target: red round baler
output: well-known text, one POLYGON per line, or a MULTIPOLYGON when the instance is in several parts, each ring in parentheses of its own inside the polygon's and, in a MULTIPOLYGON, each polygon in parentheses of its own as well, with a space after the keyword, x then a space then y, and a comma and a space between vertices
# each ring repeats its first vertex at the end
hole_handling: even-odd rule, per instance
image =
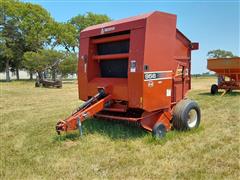
POLYGON ((100 119, 105 119, 129 121, 139 123, 141 127, 149 131, 152 131, 154 136, 159 137, 164 136, 166 132, 173 128, 180 130, 187 130, 198 127, 200 122, 200 110, 196 102, 185 98, 187 91, 191 89, 191 51, 199 48, 197 43, 193 43, 176 28, 176 15, 156 11, 150 13, 124 19, 92 26, 85 29, 80 33, 80 47, 78 69, 78 80, 79 98, 85 101, 71 116, 62 121, 58 122, 56 128, 57 132, 73 130, 79 128, 81 133, 81 122, 88 118, 94 116, 100 119))

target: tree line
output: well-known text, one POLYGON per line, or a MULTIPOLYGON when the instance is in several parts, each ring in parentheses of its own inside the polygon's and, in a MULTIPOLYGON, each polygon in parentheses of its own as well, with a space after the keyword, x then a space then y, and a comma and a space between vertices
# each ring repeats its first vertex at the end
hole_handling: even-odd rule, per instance
POLYGON ((77 72, 77 56, 79 44, 79 37, 80 31, 89 26, 106 22, 111 20, 107 15, 101 14, 96 14, 91 12, 73 17, 66 22, 59 22, 55 21, 48 11, 39 5, 35 4, 22 2, 17 0, 0 0, 1 7, 0 20, 0 72, 6 72, 6 80, 10 82, 10 71, 15 72, 18 80, 19 78, 19 70, 24 70, 28 71, 32 80, 33 73, 39 73, 49 67, 52 72, 57 70, 61 71, 62 75, 73 74, 77 72))

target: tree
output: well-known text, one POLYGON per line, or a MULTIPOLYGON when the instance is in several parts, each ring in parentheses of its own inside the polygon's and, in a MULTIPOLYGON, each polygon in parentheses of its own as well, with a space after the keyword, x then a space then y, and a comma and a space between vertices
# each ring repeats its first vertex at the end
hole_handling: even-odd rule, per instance
MULTIPOLYGON (((10 81, 9 70, 16 71, 17 77, 19 78, 18 70, 23 68, 28 70, 30 74, 30 80, 32 77, 32 72, 37 70, 32 66, 36 65, 38 69, 42 62, 39 62, 42 56, 46 59, 50 57, 53 57, 57 54, 49 54, 45 56, 42 54, 46 53, 50 53, 49 49, 45 52, 41 50, 51 47, 52 50, 64 47, 68 54, 76 51, 79 43, 79 35, 80 31, 89 26, 109 21, 111 20, 108 16, 100 14, 88 13, 84 15, 78 15, 66 23, 59 23, 54 21, 46 10, 39 5, 35 4, 21 2, 17 0, 0 0, 1 5, 0 14, 0 59, 1 57, 0 68, 1 71, 6 71, 6 79, 10 81), (36 63, 32 62, 33 59, 38 59, 36 63)), ((63 62, 70 65, 74 62, 72 55, 69 55, 70 62, 63 62)))
POLYGON ((38 73, 39 78, 43 77, 42 76, 42 72, 46 70, 46 69, 50 69, 50 70, 52 73, 52 79, 55 80, 56 76, 56 71, 60 62, 63 58, 64 57, 63 53, 54 50, 50 50, 44 49, 46 50, 41 50, 38 52, 26 52, 24 55, 24 59, 23 63, 25 68, 29 71, 38 73))
POLYGON ((25 68, 29 71, 33 72, 37 72, 39 77, 43 76, 41 74, 41 73, 47 65, 47 63, 44 59, 42 55, 38 53, 29 51, 29 52, 24 53, 24 58, 23 63, 25 68))
POLYGON ((78 61, 77 54, 73 53, 69 53, 71 54, 66 54, 66 56, 65 56, 63 61, 60 63, 59 67, 61 72, 63 76, 67 76, 69 74, 73 75, 74 74, 77 72, 77 65, 78 61))
POLYGON ((20 42, 21 38, 20 32, 18 30, 17 26, 18 22, 16 8, 20 6, 19 5, 16 1, 11 0, 7 1, 0 1, 1 4, 0 15, 0 56, 2 61, 0 65, 1 65, 0 70, 5 70, 6 74, 6 81, 10 81, 10 77, 9 72, 10 68, 10 64, 14 64, 14 60, 16 56, 16 52, 17 42, 20 42), (12 4, 16 2, 16 7, 12 4))
POLYGON ((1 60, 0 67, 1 65, 0 69, 1 71, 5 71, 6 73, 6 80, 7 82, 10 81, 10 71, 9 73, 10 66, 10 62, 13 58, 13 53, 11 49, 6 46, 5 47, 2 43, 0 46, 0 58, 1 60))
POLYGON ((227 51, 219 49, 215 50, 213 50, 208 52, 207 55, 209 58, 228 58, 235 57, 231 51, 227 51))
POLYGON ((101 14, 97 14, 90 12, 88 12, 84 15, 78 15, 70 19, 69 22, 77 29, 77 33, 75 39, 76 37, 78 44, 79 42, 79 36, 81 31, 86 28, 93 25, 100 24, 102 23, 111 21, 111 20, 107 15, 101 14))
POLYGON ((64 56, 64 54, 58 51, 54 50, 50 49, 52 50, 43 49, 45 50, 41 50, 40 53, 44 61, 46 61, 47 67, 46 65, 45 69, 49 69, 51 71, 52 75, 52 80, 56 81, 56 74, 59 68, 59 63, 63 60, 64 56))
POLYGON ((51 17, 49 13, 43 8, 40 5, 28 3, 24 3, 24 5, 20 10, 19 8, 20 13, 19 18, 21 22, 19 25, 19 28, 22 33, 21 33, 24 38, 26 45, 26 49, 30 51, 30 50, 35 52, 40 49, 42 49, 46 44, 47 46, 48 39, 51 35, 51 24, 55 22, 54 21, 51 17))
POLYGON ((9 1, 0 0, 1 6, 1 14, 0 35, 1 50, 2 52, 1 56, 5 63, 0 64, 2 66, 0 69, 5 69, 6 73, 6 79, 9 80, 9 68, 16 71, 17 77, 19 77, 18 71, 22 66, 23 54, 28 51, 36 52, 41 49, 47 46, 48 39, 50 36, 50 31, 51 23, 53 23, 53 20, 48 12, 39 5, 29 3, 25 3, 15 0, 7 0, 9 1))
POLYGON ((75 47, 78 46, 78 42, 76 38, 77 30, 72 24, 68 23, 59 23, 55 22, 51 24, 51 36, 49 39, 49 44, 53 50, 56 46, 60 46, 59 45, 65 48, 66 51, 71 52, 71 51, 75 52, 75 47))

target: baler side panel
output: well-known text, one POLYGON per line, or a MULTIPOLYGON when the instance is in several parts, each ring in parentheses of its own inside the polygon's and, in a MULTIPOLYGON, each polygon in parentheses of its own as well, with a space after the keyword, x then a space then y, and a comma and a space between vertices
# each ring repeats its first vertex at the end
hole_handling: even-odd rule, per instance
POLYGON ((147 20, 145 42, 144 65, 148 65, 149 69, 144 72, 158 72, 162 73, 164 77, 156 80, 150 81, 144 81, 143 92, 143 109, 150 111, 167 108, 170 107, 171 103, 172 79, 171 73, 174 69, 174 53, 176 30, 176 15, 167 15, 159 13, 155 13, 150 16, 147 20), (166 71, 171 74, 166 76, 164 75, 166 71))
POLYGON ((144 109, 150 112, 150 111, 154 111, 160 109, 166 109, 170 107, 171 103, 171 93, 172 83, 172 79, 163 79, 165 80, 160 80, 144 81, 144 85, 143 86, 144 90, 143 105, 145 106, 144 109))
POLYGON ((143 80, 142 82, 143 76, 143 72, 142 74, 143 68, 143 64, 144 48, 144 44, 145 28, 137 28, 139 29, 135 29, 131 30, 130 41, 130 54, 129 58, 128 75, 128 93, 129 107, 134 108, 142 108, 142 102, 143 90, 142 91, 143 84, 143 80), (131 61, 135 61, 136 63, 136 67, 135 72, 133 68, 131 71, 131 61))
POLYGON ((87 88, 88 83, 87 76, 87 67, 89 51, 89 43, 90 39, 88 38, 81 38, 80 36, 80 44, 82 44, 81 49, 79 52, 78 69, 78 87, 79 99, 83 100, 87 100, 88 99, 87 88))
POLYGON ((111 88, 111 94, 113 99, 119 100, 123 100, 127 101, 128 99, 128 92, 127 79, 125 78, 96 78, 89 82, 88 85, 88 96, 92 96, 97 93, 98 86, 99 87, 105 87, 110 86, 111 88))
POLYGON ((176 42, 174 58, 175 59, 174 72, 175 72, 174 77, 175 75, 174 82, 174 90, 173 94, 174 98, 173 102, 177 102, 181 100, 185 95, 187 91, 192 87, 190 87, 191 79, 190 72, 191 72, 190 68, 191 58, 191 51, 188 45, 184 40, 182 36, 180 36, 176 35, 176 42))
POLYGON ((98 61, 94 60, 94 56, 96 53, 96 46, 92 43, 92 39, 90 39, 89 44, 88 58, 87 71, 87 78, 88 82, 89 82, 95 78, 100 76, 100 72, 99 63, 98 61))

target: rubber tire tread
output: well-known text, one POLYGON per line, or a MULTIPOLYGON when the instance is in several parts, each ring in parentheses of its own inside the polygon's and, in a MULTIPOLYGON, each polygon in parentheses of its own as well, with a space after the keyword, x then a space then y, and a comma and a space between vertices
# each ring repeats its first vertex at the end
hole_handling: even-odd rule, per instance
POLYGON ((160 122, 158 123, 156 123, 153 128, 152 132, 152 136, 156 138, 164 138, 166 134, 166 128, 164 124, 160 122), (165 128, 163 136, 159 136, 161 137, 157 136, 158 128, 160 125, 164 126, 164 130, 165 128))
POLYGON ((215 84, 214 83, 211 87, 211 94, 214 95, 217 93, 218 93, 218 86, 215 84))
POLYGON ((188 126, 186 119, 183 118, 184 112, 185 114, 186 109, 190 104, 194 105, 198 112, 198 118, 199 118, 196 126, 197 128, 200 123, 201 115, 200 110, 198 104, 194 101, 190 99, 184 99, 177 103, 178 104, 174 107, 173 114, 173 119, 172 124, 175 130, 185 131, 191 129, 188 126))

